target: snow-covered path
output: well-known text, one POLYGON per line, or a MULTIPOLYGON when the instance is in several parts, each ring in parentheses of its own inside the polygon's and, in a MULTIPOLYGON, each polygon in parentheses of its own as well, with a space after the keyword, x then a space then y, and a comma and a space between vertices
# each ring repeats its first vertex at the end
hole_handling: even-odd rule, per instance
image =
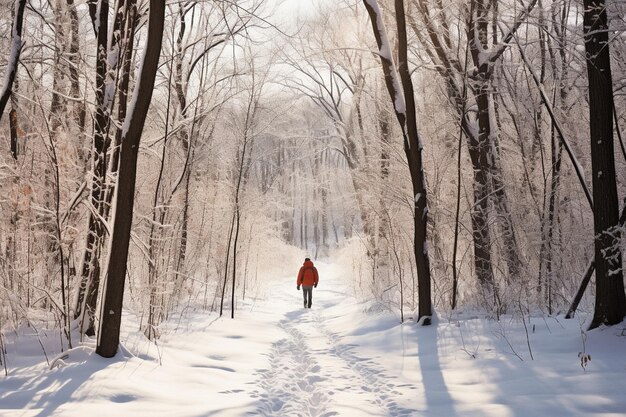
MULTIPOLYGON (((302 293, 296 290, 295 277, 274 280, 266 288, 262 298, 241 302, 234 321, 201 312, 187 313, 181 318, 170 319, 164 334, 155 347, 143 338, 131 316, 125 316, 124 351, 112 360, 104 360, 93 353, 93 341, 72 351, 59 368, 48 370, 37 340, 23 336, 9 344, 10 376, 0 380, 0 416, 254 416, 301 416, 305 417, 354 416, 415 416, 415 410, 406 407, 411 403, 410 392, 417 388, 406 380, 399 384, 400 375, 391 375, 375 358, 357 355, 353 350, 356 346, 345 343, 340 333, 328 326, 329 319, 349 319, 346 314, 360 313, 356 302, 332 266, 321 264, 320 268, 321 284, 314 291, 312 310, 302 308, 302 293)), ((50 357, 55 348, 55 340, 43 340, 50 357)))
POLYGON ((339 290, 342 284, 333 277, 314 291, 314 306, 311 310, 302 308, 294 297, 293 279, 276 290, 272 305, 284 312, 284 317, 276 323, 286 336, 273 343, 269 355, 269 366, 256 372, 259 376, 258 384, 261 389, 254 392, 254 397, 260 398, 260 407, 251 414, 266 416, 299 415, 314 417, 323 417, 337 415, 406 416, 417 412, 399 405, 397 399, 415 387, 410 384, 397 385, 394 379, 385 374, 385 369, 373 359, 356 355, 353 351, 354 345, 345 344, 340 335, 329 330, 325 313, 351 301, 349 296, 339 290))
POLYGON ((157 345, 148 342, 138 330, 136 318, 128 314, 124 317, 123 351, 110 361, 93 354, 93 340, 75 349, 55 368, 50 370, 42 356, 42 345, 51 359, 58 348, 58 333, 37 332, 26 327, 18 339, 13 333, 6 333, 8 355, 9 377, 0 376, 0 416, 127 417, 234 417, 253 416, 296 417, 364 416, 493 417, 626 416, 626 338, 621 326, 595 330, 581 338, 581 322, 547 317, 527 317, 524 324, 518 318, 504 317, 499 321, 468 315, 435 320, 435 325, 421 328, 410 321, 401 326, 396 315, 378 310, 375 303, 360 303, 351 296, 350 284, 334 265, 319 263, 320 285, 314 292, 312 310, 302 308, 302 294, 296 290, 294 276, 268 281, 263 295, 240 302, 235 320, 189 309, 183 316, 170 318, 157 345), (584 371, 577 354, 583 349, 594 358, 584 371))

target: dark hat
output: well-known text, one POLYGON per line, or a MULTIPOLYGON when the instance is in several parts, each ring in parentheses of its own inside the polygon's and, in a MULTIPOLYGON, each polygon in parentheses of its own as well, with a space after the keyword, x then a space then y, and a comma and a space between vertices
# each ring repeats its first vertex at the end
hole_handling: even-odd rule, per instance
POLYGON ((305 261, 310 261, 311 259, 307 257, 306 256, 305 261))

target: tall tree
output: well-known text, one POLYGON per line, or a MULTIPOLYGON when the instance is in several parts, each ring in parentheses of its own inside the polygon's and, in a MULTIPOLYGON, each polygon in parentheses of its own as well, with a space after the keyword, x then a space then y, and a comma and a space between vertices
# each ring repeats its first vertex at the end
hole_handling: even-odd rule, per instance
POLYGON ((0 89, 0 120, 1 120, 7 103, 11 95, 13 83, 15 79, 22 46, 22 33, 24 12, 26 0, 15 0, 13 13, 14 13, 11 36, 11 45, 10 54, 3 83, 0 89))
POLYGON ((398 42, 399 72, 396 68, 391 53, 391 46, 388 40, 381 13, 376 0, 363 0, 371 20, 374 34, 376 39, 387 88, 395 110, 398 121, 402 130, 405 152, 408 162, 414 196, 414 254, 418 276, 418 317, 424 325, 430 324, 432 312, 430 266, 427 245, 427 221, 428 217, 427 198, 422 157, 422 144, 418 134, 416 122, 416 111, 413 88, 408 67, 406 25, 404 5, 403 0, 395 0, 396 23, 398 32, 398 42))
POLYGON ((96 111, 93 127, 93 139, 90 200, 89 228, 86 241, 81 270, 81 282, 75 310, 75 318, 84 317, 84 314, 88 314, 86 332, 89 336, 94 334, 93 323, 93 312, 95 305, 91 308, 87 305, 90 298, 95 301, 100 279, 99 251, 100 241, 104 236, 105 227, 100 216, 100 209, 106 177, 106 155, 109 141, 107 132, 110 120, 110 116, 105 99, 107 68, 108 24, 109 6, 109 0, 101 0, 96 13, 91 16, 96 33, 96 89, 95 93, 96 105, 96 111))
MULTIPOLYGON (((117 153, 113 153, 113 158, 107 157, 111 142, 110 133, 115 94, 120 83, 118 113, 119 117, 125 115, 126 101, 126 94, 128 87, 128 76, 120 75, 120 70, 127 69, 130 59, 127 49, 132 49, 132 36, 130 32, 134 31, 134 16, 136 8, 136 0, 121 0, 116 3, 115 13, 110 35, 108 26, 109 0, 102 0, 97 11, 98 15, 91 16, 95 21, 97 43, 96 66, 96 113, 94 118, 90 202, 89 227, 81 271, 81 280, 75 313, 76 318, 81 317, 85 333, 89 335, 95 334, 94 317, 100 280, 100 260, 105 240, 106 228, 104 223, 108 220, 110 200, 113 185, 107 184, 107 175, 117 163, 117 153)), ((118 122, 124 122, 122 117, 118 122)))
POLYGON ((133 102, 123 128, 117 194, 115 201, 115 216, 111 241, 111 247, 102 303, 100 325, 96 353, 104 357, 114 357, 118 348, 127 263, 133 212, 138 153, 141 136, 152 97, 162 44, 165 12, 165 3, 161 0, 150 0, 147 38, 141 68, 133 94, 133 102))
POLYGON ((593 182, 594 216, 594 241, 596 272, 596 294, 594 316, 590 327, 594 328, 602 324, 618 324, 626 315, 626 302, 620 245, 620 231, 618 227, 619 213, 614 152, 613 111, 614 102, 609 47, 607 14, 605 0, 584 0, 584 11, 583 26, 589 88, 590 133, 593 182))

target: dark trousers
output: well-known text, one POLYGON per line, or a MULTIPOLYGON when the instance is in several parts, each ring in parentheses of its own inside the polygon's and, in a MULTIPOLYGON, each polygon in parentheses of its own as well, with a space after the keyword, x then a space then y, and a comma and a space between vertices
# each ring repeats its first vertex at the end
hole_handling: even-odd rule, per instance
POLYGON ((312 302, 312 293, 313 287, 311 286, 303 286, 302 289, 303 289, 304 305, 305 308, 311 308, 312 302))

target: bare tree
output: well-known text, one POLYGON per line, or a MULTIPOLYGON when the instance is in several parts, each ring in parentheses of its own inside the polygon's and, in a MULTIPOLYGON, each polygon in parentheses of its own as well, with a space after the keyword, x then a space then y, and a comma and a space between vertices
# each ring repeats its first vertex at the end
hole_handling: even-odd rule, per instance
POLYGON ((22 30, 26 0, 15 0, 14 4, 13 15, 14 13, 11 34, 11 48, 5 75, 2 86, 0 89, 0 120, 1 120, 7 103, 11 95, 13 83, 15 79, 22 46, 22 30))
POLYGON ((428 216, 427 199, 422 157, 422 145, 417 131, 415 106, 413 88, 408 67, 405 13, 403 0, 395 0, 396 23, 398 31, 399 67, 399 78, 391 53, 391 48, 383 22, 383 17, 376 0, 364 0, 365 7, 369 13, 375 38, 377 42, 387 88, 395 110, 398 121, 402 130, 404 141, 404 149, 408 162, 414 194, 414 255, 417 267, 419 300, 418 317, 424 325, 430 324, 432 312, 430 267, 427 246, 427 224, 428 216))
POLYGON ((133 95, 133 104, 124 124, 117 191, 113 229, 111 240, 111 251, 108 265, 101 311, 100 328, 96 352, 103 357, 113 357, 118 350, 120 328, 130 236, 132 222, 138 150, 142 132, 151 100, 160 54, 164 28, 165 2, 158 0, 150 0, 148 31, 141 68, 133 95))
MULTIPOLYGON (((111 146, 111 126, 115 123, 112 119, 116 93, 119 94, 120 101, 117 114, 125 117, 128 76, 120 75, 121 70, 128 70, 130 58, 125 49, 132 49, 132 33, 134 29, 135 0, 124 0, 117 2, 113 21, 109 32, 108 18, 109 10, 108 0, 102 0, 96 14, 91 16, 96 30, 97 43, 95 84, 96 88, 96 111, 93 127, 93 144, 91 173, 90 180, 89 225, 81 270, 81 280, 74 317, 81 319, 86 335, 95 335, 94 319, 100 281, 100 260, 107 231, 106 225, 108 220, 110 200, 113 193, 113 186, 107 183, 107 179, 110 169, 117 165, 117 161, 107 162, 118 157, 115 149, 111 159, 107 157, 111 146)), ((119 130, 115 129, 117 138, 119 130)))
POLYGON ((594 316, 590 328, 605 324, 610 325, 620 323, 626 315, 626 299, 623 280, 622 255, 620 247, 619 212, 617 193, 614 151, 613 110, 614 106, 606 5, 604 0, 585 0, 583 24, 589 86, 590 129, 592 169, 593 175, 594 218, 594 240, 596 275, 596 294, 594 316))

